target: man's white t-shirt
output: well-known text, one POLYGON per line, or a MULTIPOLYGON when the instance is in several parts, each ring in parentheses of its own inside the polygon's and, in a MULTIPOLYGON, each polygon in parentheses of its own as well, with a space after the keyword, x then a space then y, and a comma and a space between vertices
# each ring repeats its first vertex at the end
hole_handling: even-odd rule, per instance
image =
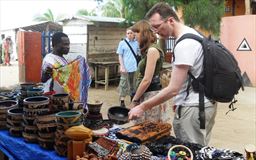
MULTIPOLYGON (((64 66, 68 64, 67 60, 63 57, 58 56, 52 53, 50 53, 46 55, 43 60, 42 67, 42 73, 47 67, 54 68, 58 68, 64 66)), ((63 88, 58 82, 54 81, 54 83, 53 90, 57 93, 65 93, 65 92, 63 88)), ((51 77, 50 79, 45 82, 44 85, 44 92, 48 92, 51 90, 49 90, 52 79, 51 77)))
MULTIPOLYGON (((185 39, 181 41, 175 46, 174 53, 175 60, 173 65, 186 65, 190 66, 190 67, 189 71, 197 78, 200 74, 202 72, 203 66, 203 50, 201 44, 197 41, 193 39, 185 39)), ((178 95, 174 97, 174 101, 175 105, 192 106, 198 106, 199 104, 199 94, 194 92, 191 85, 189 90, 189 94, 187 98, 187 88, 189 79, 189 75, 188 75, 178 95)), ((197 34, 195 35, 201 36, 197 31, 191 28, 186 26, 185 29, 179 37, 177 37, 176 42, 183 35, 187 33, 197 34)), ((212 105, 211 104, 207 98, 205 96, 205 101, 206 107, 210 105, 212 105)))

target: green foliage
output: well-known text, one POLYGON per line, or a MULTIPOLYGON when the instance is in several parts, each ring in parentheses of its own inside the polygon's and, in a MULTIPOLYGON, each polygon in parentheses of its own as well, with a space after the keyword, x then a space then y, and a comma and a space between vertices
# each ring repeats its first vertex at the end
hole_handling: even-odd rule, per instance
POLYGON ((47 9, 47 11, 41 15, 36 15, 33 20, 34 21, 42 22, 43 21, 48 21, 57 22, 63 18, 64 16, 65 15, 60 15, 55 18, 53 13, 52 13, 51 9, 47 9))
POLYGON ((95 10, 93 10, 90 12, 89 12, 85 9, 81 9, 77 11, 76 15, 79 16, 96 16, 97 14, 96 15, 95 10))
POLYGON ((186 24, 192 27, 198 26, 203 29, 211 32, 214 34, 218 35, 220 30, 220 24, 222 15, 223 17, 224 11, 224 1, 220 1, 214 0, 216 1, 202 0, 192 0, 188 5, 184 5, 183 16, 184 20, 186 24))
POLYGON ((126 13, 125 6, 125 0, 108 0, 106 4, 102 6, 101 11, 102 9, 102 14, 103 16, 112 17, 118 17, 125 18, 126 13))
POLYGON ((172 6, 178 6, 182 4, 182 0, 126 0, 125 3, 125 5, 129 11, 126 17, 125 18, 129 21, 131 22, 140 20, 144 18, 145 14, 149 11, 152 6, 158 2, 164 2, 168 3, 172 6))
MULTIPOLYGON (((148 11, 155 3, 160 2, 164 2, 168 3, 176 8, 180 6, 184 7, 183 13, 185 24, 186 24, 192 27, 198 26, 201 28, 211 32, 218 35, 220 28, 221 17, 223 16, 224 12, 224 0, 109 0, 102 8, 104 8, 103 13, 104 16, 121 17, 125 18, 127 23, 131 23, 143 19, 145 15, 148 11)), ((98 1, 100 0, 95 0, 98 1)))

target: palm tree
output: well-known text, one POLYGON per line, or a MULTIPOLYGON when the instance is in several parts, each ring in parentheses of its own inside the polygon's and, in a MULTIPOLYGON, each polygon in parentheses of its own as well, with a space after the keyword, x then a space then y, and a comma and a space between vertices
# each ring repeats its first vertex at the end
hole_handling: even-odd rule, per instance
POLYGON ((96 16, 97 14, 96 15, 95 10, 93 10, 90 12, 89 12, 85 9, 81 9, 77 11, 76 15, 79 16, 96 16))
POLYGON ((102 15, 104 16, 111 17, 115 17, 126 18, 127 10, 127 8, 125 4, 125 0, 108 0, 106 4, 102 6, 101 11, 102 9, 102 15))
POLYGON ((33 17, 35 18, 32 20, 40 22, 43 21, 48 21, 57 22, 61 20, 64 16, 65 15, 60 15, 55 18, 51 10, 52 9, 47 9, 47 11, 41 15, 37 15, 33 17))

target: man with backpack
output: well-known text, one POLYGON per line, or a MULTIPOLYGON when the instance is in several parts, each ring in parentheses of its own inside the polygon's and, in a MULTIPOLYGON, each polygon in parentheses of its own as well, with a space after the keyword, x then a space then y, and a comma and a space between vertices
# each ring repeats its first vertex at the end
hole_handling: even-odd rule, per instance
MULTIPOLYGON (((173 127, 176 137, 182 140, 203 145, 208 145, 214 124, 217 110, 217 106, 216 101, 211 100, 204 95, 197 92, 192 88, 193 79, 191 75, 195 76, 195 79, 199 77, 204 69, 204 48, 199 41, 191 38, 185 38, 175 45, 173 66, 169 85, 156 95, 150 99, 131 109, 129 113, 129 119, 135 119, 142 116, 146 110, 158 105, 169 99, 174 97, 175 108, 175 114, 173 122, 173 127)), ((177 42, 184 34, 190 33, 198 37, 204 38, 197 31, 181 23, 178 17, 171 7, 167 3, 160 2, 153 6, 146 16, 152 26, 152 29, 158 34, 165 39, 171 36, 175 37, 177 42)), ((201 83, 198 83, 199 87, 204 94, 204 88, 201 87, 201 83)))

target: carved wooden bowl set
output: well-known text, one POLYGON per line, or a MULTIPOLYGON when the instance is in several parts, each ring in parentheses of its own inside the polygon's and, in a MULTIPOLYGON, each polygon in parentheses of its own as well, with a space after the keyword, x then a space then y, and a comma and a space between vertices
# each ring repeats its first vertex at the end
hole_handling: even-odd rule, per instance
POLYGON ((69 139, 64 133, 67 129, 73 126, 77 126, 81 125, 83 121, 83 117, 81 111, 76 111, 72 110, 74 111, 64 111, 56 113, 57 127, 57 129, 55 133, 55 143, 54 147, 56 152, 60 155, 63 156, 67 156, 67 143, 69 139))
POLYGON ((37 123, 36 123, 38 130, 38 142, 40 146, 46 149, 53 149, 55 137, 55 133, 57 126, 55 114, 51 114, 49 115, 37 116, 37 123))
POLYGON ((22 108, 18 108, 14 107, 16 108, 12 108, 8 110, 7 115, 7 128, 9 129, 9 133, 13 136, 20 137, 22 136, 23 128, 22 124, 23 122, 23 110, 22 108))
POLYGON ((32 143, 37 143, 38 141, 38 132, 37 121, 36 121, 38 116, 41 116, 49 114, 49 98, 44 96, 35 96, 33 97, 29 97, 24 99, 23 104, 23 120, 24 118, 23 125, 24 129, 23 134, 25 141, 32 143))
POLYGON ((7 117, 8 109, 14 108, 18 106, 18 102, 13 100, 4 100, 6 101, 1 101, 0 104, 0 129, 7 129, 7 117))

